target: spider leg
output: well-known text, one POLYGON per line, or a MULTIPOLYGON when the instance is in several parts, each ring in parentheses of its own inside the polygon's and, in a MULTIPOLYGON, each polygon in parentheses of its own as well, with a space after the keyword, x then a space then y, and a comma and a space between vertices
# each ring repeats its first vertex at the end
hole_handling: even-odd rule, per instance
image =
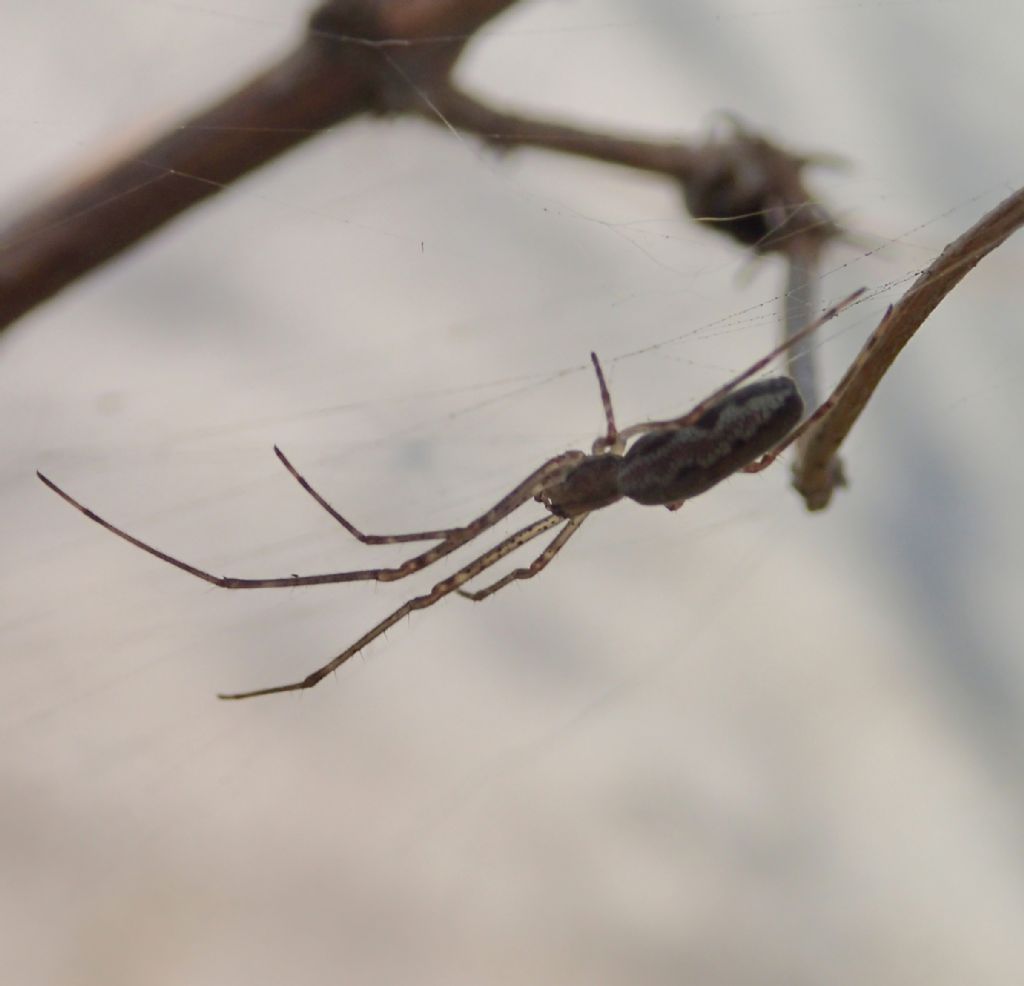
POLYGON ((528 566, 515 569, 488 587, 475 591, 456 590, 459 595, 473 601, 481 601, 516 580, 529 579, 540 573, 562 548, 589 514, 582 514, 571 519, 558 533, 537 557, 528 566))
POLYGON ((297 575, 274 578, 241 578, 230 576, 217 576, 163 552, 110 523, 80 503, 38 471, 38 478, 59 496, 95 523, 143 551, 193 576, 219 587, 234 589, 276 588, 331 584, 369 580, 387 582, 398 580, 421 570, 445 557, 493 526, 543 490, 548 485, 586 457, 583 452, 571 451, 554 457, 532 472, 508 494, 492 507, 463 527, 452 529, 452 533, 439 543, 395 567, 386 567, 311 575, 297 575))
POLYGON ((276 444, 273 451, 286 469, 306 492, 336 521, 348 532, 364 544, 373 545, 432 540, 443 540, 459 533, 463 528, 453 528, 402 534, 386 535, 364 533, 353 525, 325 500, 295 468, 276 444))
POLYGON ((598 454, 609 450, 619 454, 623 452, 625 444, 621 438, 615 423, 610 394, 597 353, 591 352, 590 356, 597 378, 603 408, 605 415, 607 428, 605 436, 597 438, 594 442, 592 448, 592 454, 598 454))
MULTIPOLYGON (((549 515, 517 531, 495 546, 434 586, 428 593, 409 600, 377 624, 336 657, 301 680, 287 684, 238 693, 222 693, 217 696, 228 701, 311 688, 411 612, 431 606, 458 589, 466 582, 492 566, 509 554, 565 520, 554 515, 549 515)), ((578 525, 580 518, 569 523, 578 525)))

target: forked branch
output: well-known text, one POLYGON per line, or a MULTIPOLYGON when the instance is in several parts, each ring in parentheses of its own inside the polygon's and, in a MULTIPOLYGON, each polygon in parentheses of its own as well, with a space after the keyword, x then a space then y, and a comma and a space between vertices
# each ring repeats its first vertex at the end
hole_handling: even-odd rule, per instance
POLYGON ((256 168, 322 132, 362 113, 412 115, 480 136, 501 147, 539 146, 663 174, 680 184, 690 213, 750 248, 787 253, 808 238, 820 243, 835 233, 830 220, 802 186, 802 170, 813 158, 790 153, 737 126, 729 139, 702 143, 658 142, 598 133, 499 112, 452 87, 452 68, 477 29, 515 3, 511 0, 327 0, 314 11, 303 38, 293 51, 230 94, 93 173, 76 177, 62 190, 22 214, 0 232, 0 329, 179 215, 226 188, 256 168))

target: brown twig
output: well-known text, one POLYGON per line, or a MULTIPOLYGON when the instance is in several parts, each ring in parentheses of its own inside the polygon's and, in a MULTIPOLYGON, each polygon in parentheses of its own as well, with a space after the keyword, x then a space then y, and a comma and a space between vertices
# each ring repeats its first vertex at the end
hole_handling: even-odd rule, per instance
POLYGON ((735 117, 728 117, 732 129, 727 137, 694 144, 677 141, 656 141, 584 130, 567 124, 524 117, 486 105, 442 79, 418 107, 427 119, 479 136, 499 148, 532 147, 567 153, 665 175, 679 185, 691 216, 759 253, 806 251, 812 242, 815 250, 839 232, 823 207, 816 203, 802 182, 802 171, 815 157, 788 152, 742 126, 735 117))
POLYGON ((801 456, 795 467, 794 486, 804 497, 808 510, 821 510, 829 504, 833 486, 829 479, 837 451, 889 367, 912 336, 943 299, 980 260, 999 246, 1024 223, 1024 188, 1009 196, 966 232, 948 245, 897 303, 890 308, 836 388, 838 398, 829 413, 807 433, 801 456))
POLYGON ((695 163, 695 150, 683 142, 663 142, 590 131, 563 123, 522 116, 488 105, 441 79, 436 89, 431 92, 429 104, 425 101, 419 107, 420 113, 431 122, 449 125, 462 132, 474 134, 500 150, 528 147, 564 153, 661 174, 683 182, 693 174, 695 163))
POLYGON ((451 86, 452 67, 477 28, 513 4, 514 0, 328 0, 313 13, 304 39, 291 54, 216 104, 44 202, 0 232, 0 329, 189 208, 216 194, 252 170, 333 125, 361 113, 418 114, 505 146, 538 146, 662 174, 678 182, 692 215, 758 252, 787 252, 819 245, 836 233, 826 213, 808 197, 801 172, 811 159, 786 152, 737 125, 729 138, 695 145, 624 138, 516 116, 490 108, 451 86))
POLYGON ((356 114, 388 110, 387 89, 396 86, 395 68, 385 55, 390 38, 408 43, 406 73, 412 70, 416 56, 433 72, 447 69, 475 30, 515 0, 331 0, 313 14, 305 37, 293 52, 224 99, 97 172, 77 180, 70 187, 24 214, 0 233, 0 329, 81 276, 114 257, 195 204, 209 198, 254 169, 331 126, 356 114))

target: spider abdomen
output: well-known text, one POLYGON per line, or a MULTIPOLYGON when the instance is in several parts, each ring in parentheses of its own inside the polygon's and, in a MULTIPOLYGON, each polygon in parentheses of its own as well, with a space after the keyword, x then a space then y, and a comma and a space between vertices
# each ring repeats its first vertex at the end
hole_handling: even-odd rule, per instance
POLYGON ((777 444, 796 426, 803 414, 803 403, 793 381, 789 377, 781 376, 756 382, 733 391, 711 407, 694 424, 649 433, 637 440, 625 454, 619 466, 618 485, 621 494, 645 505, 675 504, 704 492, 734 472, 753 462, 777 444))

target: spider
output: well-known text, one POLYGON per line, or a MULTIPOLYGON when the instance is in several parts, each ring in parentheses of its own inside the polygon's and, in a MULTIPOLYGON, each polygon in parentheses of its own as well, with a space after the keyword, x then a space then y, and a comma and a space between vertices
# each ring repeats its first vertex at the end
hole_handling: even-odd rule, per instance
POLYGON ((104 520, 38 471, 36 476, 49 488, 95 523, 140 549, 210 584, 231 589, 295 587, 369 580, 387 582, 398 580, 434 564, 490 529, 532 499, 544 505, 548 515, 529 523, 433 586, 429 592, 409 599, 331 660, 296 682, 217 696, 231 700, 310 689, 411 612, 432 606, 453 592, 475 601, 483 600, 514 581, 532 578, 541 572, 573 536, 591 512, 627 498, 644 505, 662 505, 673 511, 735 472, 757 472, 767 467, 834 403, 835 393, 798 427, 805 408, 793 380, 781 375, 740 386, 785 350, 806 337, 864 293, 861 288, 686 412, 675 419, 640 423, 620 430, 616 426, 609 392, 598 356, 591 354, 605 417, 606 431, 594 441, 590 454, 573 449, 546 460, 493 506, 464 526, 402 534, 366 534, 355 527, 319 494, 275 445, 274 453, 300 486, 349 533, 366 545, 435 541, 435 545, 394 567, 269 578, 217 576, 163 552, 104 520), (561 529, 528 566, 516 568, 483 589, 468 592, 463 586, 521 547, 556 527, 561 529))

